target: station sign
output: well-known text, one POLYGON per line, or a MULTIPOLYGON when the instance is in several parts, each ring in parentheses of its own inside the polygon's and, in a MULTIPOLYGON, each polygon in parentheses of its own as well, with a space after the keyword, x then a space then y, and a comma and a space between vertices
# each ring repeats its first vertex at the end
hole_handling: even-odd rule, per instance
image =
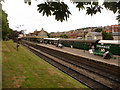
POLYGON ((110 46, 106 45, 108 46, 102 45, 97 45, 98 48, 101 48, 110 49, 110 46))

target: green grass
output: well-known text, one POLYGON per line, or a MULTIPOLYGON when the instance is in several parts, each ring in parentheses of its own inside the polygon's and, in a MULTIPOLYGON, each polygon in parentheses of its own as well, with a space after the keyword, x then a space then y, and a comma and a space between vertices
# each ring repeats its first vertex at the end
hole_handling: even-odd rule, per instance
POLYGON ((19 51, 16 50, 16 43, 15 43, 11 41, 3 41, 2 46, 2 65, 2 87, 5 88, 89 88, 87 87, 69 76, 66 74, 62 72, 48 63, 46 62, 42 59, 37 56, 21 45, 20 46, 19 51))
MULTIPOLYGON (((0 40, 0 89, 2 88, 2 68, 1 67, 2 67, 2 41, 0 40)), ((0 38, 1 39, 1 38, 0 38)))

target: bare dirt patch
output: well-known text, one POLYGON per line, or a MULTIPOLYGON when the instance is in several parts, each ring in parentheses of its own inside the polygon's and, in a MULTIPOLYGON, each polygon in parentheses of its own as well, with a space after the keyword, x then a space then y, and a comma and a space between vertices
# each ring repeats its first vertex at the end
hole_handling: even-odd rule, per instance
POLYGON ((57 72, 55 72, 57 71, 51 68, 50 68, 47 70, 49 74, 53 76, 57 75, 61 77, 63 76, 63 75, 57 72))
POLYGON ((11 79, 14 80, 14 84, 13 82, 14 86, 13 88, 17 88, 21 87, 21 83, 26 80, 24 79, 27 77, 23 76, 15 76, 11 79))

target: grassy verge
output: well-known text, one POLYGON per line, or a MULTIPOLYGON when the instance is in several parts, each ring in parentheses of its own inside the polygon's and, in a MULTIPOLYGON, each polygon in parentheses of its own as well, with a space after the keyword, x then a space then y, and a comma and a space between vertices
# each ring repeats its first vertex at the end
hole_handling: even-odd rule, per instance
MULTIPOLYGON (((0 40, 0 89, 2 89, 2 41, 0 40)), ((1 38, 0 38, 1 39, 1 38)))
POLYGON ((20 47, 18 51, 16 49, 16 43, 15 43, 11 41, 3 41, 2 52, 3 57, 2 64, 3 67, 2 80, 3 85, 2 83, 3 88, 87 88, 87 87, 77 81, 59 70, 43 60, 25 48, 26 47, 20 46, 20 47))

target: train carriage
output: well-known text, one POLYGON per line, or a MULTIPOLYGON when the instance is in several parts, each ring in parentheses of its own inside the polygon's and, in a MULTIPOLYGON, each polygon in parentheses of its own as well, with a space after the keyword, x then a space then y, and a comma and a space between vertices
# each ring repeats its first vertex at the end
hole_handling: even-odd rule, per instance
POLYGON ((32 37, 26 36, 28 37, 23 37, 22 39, 29 41, 40 43, 52 44, 58 46, 56 45, 61 44, 66 47, 71 47, 80 49, 89 50, 93 45, 95 50, 95 51, 99 51, 99 53, 101 49, 105 49, 109 51, 111 53, 116 55, 120 55, 120 40, 87 40, 73 39, 67 39, 53 38, 40 38, 36 36, 30 36, 32 37))
POLYGON ((59 39, 61 38, 44 38, 44 43, 49 44, 57 45, 59 43, 59 39))
POLYGON ((100 40, 96 46, 97 48, 101 49, 105 49, 109 51, 111 53, 115 55, 120 55, 120 40, 100 40))
POLYGON ((28 36, 21 38, 24 40, 35 42, 39 43, 43 43, 43 41, 44 39, 37 36, 28 36))
POLYGON ((96 47, 96 44, 98 40, 86 40, 72 39, 60 39, 59 42, 63 45, 68 47, 72 47, 76 48, 81 49, 89 50, 91 47, 92 46, 96 47))

